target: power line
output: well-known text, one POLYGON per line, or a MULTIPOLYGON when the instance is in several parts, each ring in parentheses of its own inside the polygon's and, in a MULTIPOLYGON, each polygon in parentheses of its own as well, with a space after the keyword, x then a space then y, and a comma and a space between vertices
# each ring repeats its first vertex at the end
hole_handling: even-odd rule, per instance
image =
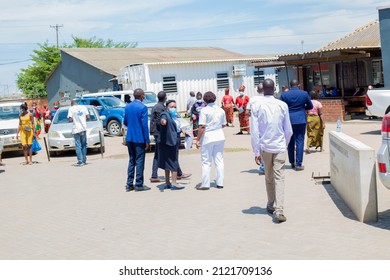
POLYGON ((5 65, 15 64, 24 62, 33 60, 31 59, 24 59, 26 60, 22 60, 10 62, 4 63, 0 63, 0 66, 5 65))

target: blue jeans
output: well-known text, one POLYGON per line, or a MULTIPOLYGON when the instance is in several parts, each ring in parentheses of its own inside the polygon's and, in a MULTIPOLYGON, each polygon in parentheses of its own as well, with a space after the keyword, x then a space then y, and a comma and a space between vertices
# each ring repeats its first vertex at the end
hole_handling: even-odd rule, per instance
POLYGON ((306 124, 293 124, 292 126, 293 134, 289 143, 288 148, 288 156, 290 164, 298 166, 302 166, 303 159, 304 145, 304 141, 306 130, 306 124))
POLYGON ((139 188, 143 187, 144 179, 145 152, 145 143, 144 143, 127 142, 127 143, 129 158, 127 183, 125 183, 129 186, 134 186, 134 175, 136 178, 135 188, 139 188))
POLYGON ((75 142, 76 153, 77 157, 77 163, 79 164, 86 163, 87 146, 87 142, 86 131, 84 131, 79 133, 73 134, 75 142))

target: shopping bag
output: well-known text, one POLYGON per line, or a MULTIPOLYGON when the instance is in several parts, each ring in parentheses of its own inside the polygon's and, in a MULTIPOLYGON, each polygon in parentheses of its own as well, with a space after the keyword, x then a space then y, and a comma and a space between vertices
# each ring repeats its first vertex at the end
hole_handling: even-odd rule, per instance
POLYGON ((34 154, 35 153, 41 150, 42 149, 40 144, 39 143, 36 139, 37 138, 34 138, 32 143, 31 150, 34 154))

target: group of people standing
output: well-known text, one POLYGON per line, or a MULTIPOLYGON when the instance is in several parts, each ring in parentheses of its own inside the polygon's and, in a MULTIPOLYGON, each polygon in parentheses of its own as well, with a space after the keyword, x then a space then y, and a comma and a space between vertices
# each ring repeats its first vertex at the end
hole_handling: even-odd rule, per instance
MULTIPOLYGON (((142 102, 145 95, 143 90, 138 88, 134 92, 134 101, 126 105, 124 120, 124 125, 128 127, 126 138, 129 156, 129 160, 126 184, 126 191, 146 191, 151 189, 144 185, 144 177, 145 151, 149 148, 150 142, 149 137, 149 133, 153 136, 156 142, 152 168, 152 176, 150 180, 152 183, 163 182, 158 176, 158 168, 165 170, 165 181, 164 189, 177 190, 185 188, 177 184, 177 180, 187 178, 191 176, 182 172, 179 163, 179 156, 180 134, 190 135, 191 131, 184 131, 179 120, 179 115, 177 111, 175 100, 167 100, 166 93, 162 91, 158 93, 158 98, 159 102, 152 109, 150 124, 150 131, 148 125, 148 118, 147 107, 142 102)), ((223 188, 224 171, 223 152, 225 137, 222 129, 226 124, 225 113, 219 106, 215 105, 216 97, 214 93, 210 92, 206 92, 203 96, 202 102, 204 103, 197 119, 198 130, 196 138, 196 146, 201 149, 202 173, 201 184, 196 188, 199 190, 208 190, 210 187, 210 179, 211 163, 214 162, 216 169, 216 188, 223 188)), ((196 102, 200 104, 201 97, 198 93, 196 102)), ((196 104, 194 103, 191 108, 196 104)))

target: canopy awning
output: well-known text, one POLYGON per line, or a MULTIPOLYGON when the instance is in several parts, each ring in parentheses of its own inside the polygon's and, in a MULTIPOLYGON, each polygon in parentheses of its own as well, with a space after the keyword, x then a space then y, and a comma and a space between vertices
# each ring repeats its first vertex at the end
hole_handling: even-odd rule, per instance
POLYGON ((363 50, 333 50, 331 51, 322 51, 314 52, 299 54, 295 54, 283 55, 279 57, 279 60, 284 62, 285 65, 302 65, 318 63, 323 63, 337 61, 341 61, 352 60, 362 58, 370 58, 370 53, 363 50))

